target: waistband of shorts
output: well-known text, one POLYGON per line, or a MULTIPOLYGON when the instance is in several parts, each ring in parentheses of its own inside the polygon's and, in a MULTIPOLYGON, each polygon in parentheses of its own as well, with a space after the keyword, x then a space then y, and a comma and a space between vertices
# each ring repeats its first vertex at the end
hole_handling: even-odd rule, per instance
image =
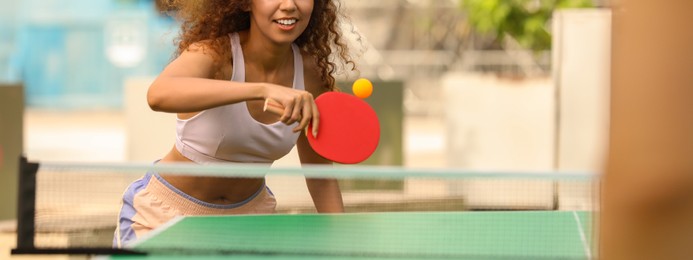
POLYGON ((260 189, 248 198, 241 202, 230 204, 216 204, 203 201, 189 195, 178 189, 168 182, 156 172, 149 171, 151 172, 146 173, 152 177, 145 190, 155 197, 165 197, 167 202, 174 205, 180 210, 188 214, 193 214, 198 215, 220 213, 225 211, 240 210, 245 207, 251 207, 261 201, 264 196, 268 196, 266 186, 264 182, 260 189))

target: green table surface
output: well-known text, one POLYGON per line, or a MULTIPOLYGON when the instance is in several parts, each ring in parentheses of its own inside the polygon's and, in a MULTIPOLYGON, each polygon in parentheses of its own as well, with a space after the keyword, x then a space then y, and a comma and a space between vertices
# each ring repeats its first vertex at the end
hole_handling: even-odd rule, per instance
POLYGON ((178 219, 140 239, 132 248, 150 254, 146 256, 112 256, 111 259, 330 259, 374 259, 378 258, 407 259, 590 259, 592 254, 592 227, 591 214, 587 212, 561 211, 481 211, 477 212, 427 212, 381 213, 276 215, 256 215, 187 217, 178 219))

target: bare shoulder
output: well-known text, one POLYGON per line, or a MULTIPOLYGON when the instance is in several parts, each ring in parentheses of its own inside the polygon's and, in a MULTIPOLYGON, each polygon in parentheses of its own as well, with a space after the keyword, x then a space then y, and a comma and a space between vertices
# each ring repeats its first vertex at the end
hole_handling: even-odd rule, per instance
POLYGON ((226 66, 230 66, 230 64, 225 64, 218 62, 222 60, 229 60, 225 58, 231 54, 229 53, 221 53, 217 50, 224 49, 224 43, 218 39, 214 40, 206 40, 193 43, 184 50, 168 67, 168 73, 175 76, 192 76, 209 78, 211 77, 215 77, 215 72, 224 70, 226 66))
POLYGON ((327 91, 322 80, 320 72, 322 69, 318 66, 316 58, 304 52, 302 52, 304 72, 305 90, 311 93, 315 97, 327 91))
POLYGON ((222 51, 230 48, 230 43, 225 37, 221 37, 216 39, 210 40, 204 40, 192 43, 185 49, 181 55, 193 55, 207 58, 213 60, 220 58, 225 58, 231 54, 231 52, 222 51))

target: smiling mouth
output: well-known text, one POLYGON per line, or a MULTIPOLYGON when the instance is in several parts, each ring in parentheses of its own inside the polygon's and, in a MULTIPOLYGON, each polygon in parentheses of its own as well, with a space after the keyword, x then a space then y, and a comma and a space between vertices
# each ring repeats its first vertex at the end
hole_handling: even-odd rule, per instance
POLYGON ((291 26, 297 23, 298 20, 293 18, 288 18, 290 19, 280 19, 274 20, 274 22, 280 25, 285 26, 291 26))

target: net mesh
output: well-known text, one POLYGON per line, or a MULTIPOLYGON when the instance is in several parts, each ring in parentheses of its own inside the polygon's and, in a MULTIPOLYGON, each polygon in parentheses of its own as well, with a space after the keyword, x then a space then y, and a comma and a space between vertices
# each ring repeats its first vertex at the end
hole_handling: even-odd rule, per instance
POLYGON ((266 184, 277 198, 277 214, 258 216, 236 216, 232 218, 185 218, 169 229, 159 228, 149 234, 157 234, 163 237, 139 243, 134 249, 161 254, 264 254, 411 257, 452 257, 473 256, 518 258, 533 257, 580 259, 593 256, 595 243, 592 229, 595 225, 599 182, 596 175, 584 173, 550 172, 478 172, 455 169, 415 169, 391 167, 341 166, 330 167, 276 168, 265 166, 214 165, 210 166, 189 165, 79 164, 41 164, 37 176, 35 220, 35 247, 40 248, 111 248, 124 192, 128 186, 149 171, 164 172, 172 175, 229 178, 251 178, 266 177, 266 184), (346 214, 318 215, 305 182, 305 178, 336 178, 340 184, 346 214), (197 226, 193 228, 181 228, 187 225, 197 226))

